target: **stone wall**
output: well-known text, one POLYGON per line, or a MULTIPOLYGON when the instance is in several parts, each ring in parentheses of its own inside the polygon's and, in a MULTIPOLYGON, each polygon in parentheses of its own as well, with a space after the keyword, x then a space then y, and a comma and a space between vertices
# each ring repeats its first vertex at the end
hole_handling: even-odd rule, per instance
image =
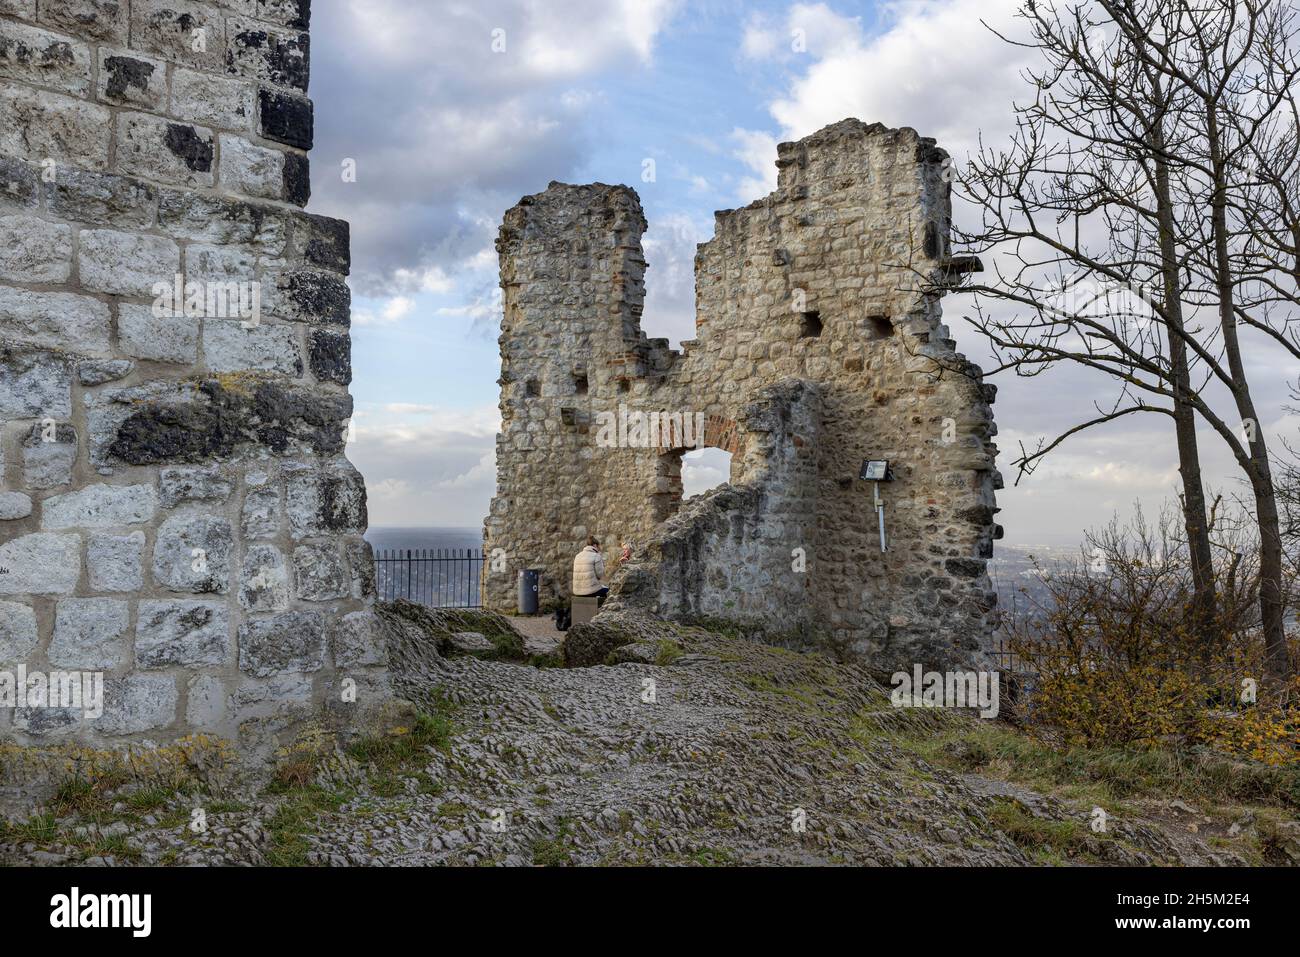
POLYGON ((384 697, 387 679, 374 630, 364 484, 343 454, 351 400, 347 223, 306 213, 314 109, 306 94, 309 71, 308 0, 0 0, 0 615, 0 669, 103 671, 108 685, 104 715, 47 709, 0 709, 0 735, 21 741, 169 739, 197 729, 245 739, 274 735, 332 701, 347 715, 352 684, 363 707, 384 697), (184 304, 161 302, 162 288, 180 286, 184 304))
POLYGON ((542 567, 549 595, 567 593, 569 565, 583 538, 593 532, 612 550, 630 540, 638 558, 615 576, 613 601, 665 615, 721 614, 781 633, 797 627, 812 642, 889 667, 963 660, 989 636, 995 597, 985 570, 995 536, 993 387, 981 384, 981 371, 958 353, 941 320, 938 293, 958 264, 949 260, 950 202, 944 152, 914 132, 846 120, 778 149, 778 190, 745 208, 717 213, 715 237, 699 247, 696 259, 697 336, 678 352, 639 330, 645 264, 639 244, 646 225, 634 192, 626 187, 553 185, 507 212, 499 241, 504 299, 498 492, 485 525, 485 547, 500 550, 483 588, 489 607, 512 605, 518 569, 542 567), (703 443, 732 450, 732 490, 680 509, 680 448, 607 448, 596 440, 600 413, 619 409, 700 412, 709 424, 703 443), (792 431, 787 440, 807 443, 816 475, 794 482, 768 475, 765 495, 756 495, 752 453, 765 443, 747 410, 764 389, 794 381, 818 396, 815 432, 792 431), (881 554, 870 484, 857 478, 864 459, 888 459, 895 478, 883 487, 890 549, 881 554), (694 575, 703 583, 682 598, 682 575, 694 575), (713 523, 715 538, 689 532, 695 522, 713 523))

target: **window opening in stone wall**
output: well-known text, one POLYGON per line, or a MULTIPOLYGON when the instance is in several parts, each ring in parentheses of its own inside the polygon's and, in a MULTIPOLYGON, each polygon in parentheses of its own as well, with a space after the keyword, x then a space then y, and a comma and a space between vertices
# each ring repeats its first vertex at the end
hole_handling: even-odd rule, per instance
POLYGON ((890 337, 894 335, 895 329, 893 324, 889 317, 884 315, 873 315, 868 317, 868 328, 872 338, 878 339, 890 337))
POLYGON ((810 311, 801 314, 801 319, 800 338, 812 338, 821 336, 823 327, 819 312, 815 311, 810 311))
POLYGON ((588 378, 586 374, 576 374, 573 376, 574 394, 579 395, 587 395, 589 386, 588 383, 588 378))
POLYGON ((525 398, 535 398, 540 397, 541 392, 540 387, 540 382, 536 379, 527 379, 525 385, 525 398))
POLYGON ((732 454, 722 449, 710 447, 689 451, 682 456, 681 481, 683 499, 700 494, 730 481, 731 473, 732 454))

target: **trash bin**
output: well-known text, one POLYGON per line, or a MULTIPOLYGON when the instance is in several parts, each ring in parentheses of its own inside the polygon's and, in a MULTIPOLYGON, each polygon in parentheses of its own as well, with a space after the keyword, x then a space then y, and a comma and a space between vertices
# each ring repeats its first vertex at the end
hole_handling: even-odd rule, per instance
POLYGON ((524 569, 519 572, 518 579, 518 612, 522 615, 528 615, 537 614, 539 609, 539 586, 542 569, 524 569))

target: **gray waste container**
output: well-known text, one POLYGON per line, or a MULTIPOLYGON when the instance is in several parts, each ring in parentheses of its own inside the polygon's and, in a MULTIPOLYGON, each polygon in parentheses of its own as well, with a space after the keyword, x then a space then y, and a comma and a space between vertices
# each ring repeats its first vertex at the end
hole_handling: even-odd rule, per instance
POLYGON ((537 614, 539 609, 539 584, 542 569, 524 569, 519 572, 518 579, 518 608, 519 614, 526 615, 537 614))

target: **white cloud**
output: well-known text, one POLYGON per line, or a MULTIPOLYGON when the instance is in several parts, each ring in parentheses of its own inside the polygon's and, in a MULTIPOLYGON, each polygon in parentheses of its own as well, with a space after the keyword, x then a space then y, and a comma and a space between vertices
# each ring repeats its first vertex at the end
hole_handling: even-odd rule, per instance
MULTIPOLYGON (((975 147, 980 129, 1000 136, 1011 129, 1013 98, 1024 90, 1019 67, 1032 61, 1036 54, 1006 44, 980 22, 1014 34, 1013 16, 1021 0, 908 0, 884 6, 882 31, 868 35, 858 18, 840 16, 823 3, 794 5, 788 14, 786 28, 806 31, 808 63, 791 83, 788 91, 769 105, 785 139, 799 138, 848 116, 896 127, 911 126, 957 155, 975 147)), ((801 56, 795 56, 789 63, 799 70, 801 56)))
POLYGON ((370 501, 370 523, 374 526, 434 526, 473 527, 483 519, 495 485, 495 437, 500 424, 499 411, 494 405, 465 409, 453 409, 417 403, 389 403, 371 412, 346 449, 349 458, 366 478, 370 501))
POLYGON ((397 323, 414 309, 415 304, 413 300, 404 296, 397 296, 389 299, 384 303, 378 314, 366 309, 356 310, 353 315, 353 321, 356 325, 365 326, 389 325, 397 323))
POLYGON ((741 179, 736 190, 736 198, 745 205, 774 191, 777 185, 777 139, 769 133, 736 127, 730 135, 734 146, 733 155, 742 161, 752 174, 741 179))
POLYGON ((606 69, 626 70, 651 61, 655 44, 678 5, 677 0, 503 0, 493 3, 413 3, 408 0, 355 0, 319 5, 313 32, 313 91, 317 104, 317 139, 313 207, 351 222, 355 289, 363 295, 449 291, 463 269, 476 269, 484 247, 490 248, 502 212, 524 194, 578 173, 592 144, 587 119, 600 94, 583 87, 606 69), (319 173, 345 158, 356 161, 356 182, 319 173), (505 52, 492 52, 493 30, 504 30, 505 52))

